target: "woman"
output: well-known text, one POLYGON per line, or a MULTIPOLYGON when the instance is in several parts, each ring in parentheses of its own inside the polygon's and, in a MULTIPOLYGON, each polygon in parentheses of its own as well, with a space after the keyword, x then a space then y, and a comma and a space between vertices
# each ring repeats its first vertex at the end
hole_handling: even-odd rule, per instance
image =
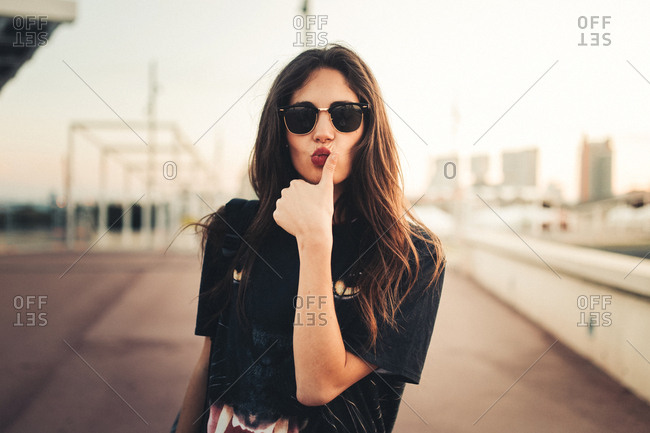
POLYGON ((435 321, 444 276, 445 260, 439 239, 410 213, 405 207, 397 151, 377 84, 367 65, 352 51, 338 44, 323 48, 304 51, 284 68, 273 83, 264 107, 250 163, 250 179, 259 200, 251 201, 233 200, 202 222, 204 255, 196 333, 205 337, 204 347, 191 378, 181 411, 178 432, 392 432, 405 382, 418 383, 435 321))

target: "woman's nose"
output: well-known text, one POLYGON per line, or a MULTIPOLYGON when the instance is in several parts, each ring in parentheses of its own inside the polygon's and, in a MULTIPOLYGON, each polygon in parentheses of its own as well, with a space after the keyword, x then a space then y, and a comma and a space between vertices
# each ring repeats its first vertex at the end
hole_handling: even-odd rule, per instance
POLYGON ((317 118, 317 122, 314 129, 314 140, 321 142, 332 140, 334 139, 335 130, 332 124, 330 117, 330 113, 327 111, 320 111, 317 118))

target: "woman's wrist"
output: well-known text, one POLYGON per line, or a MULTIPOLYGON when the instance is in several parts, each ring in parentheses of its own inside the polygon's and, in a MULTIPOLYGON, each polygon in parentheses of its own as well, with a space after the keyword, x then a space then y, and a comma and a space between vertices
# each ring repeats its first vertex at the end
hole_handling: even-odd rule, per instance
POLYGON ((307 233, 301 236, 296 237, 299 252, 301 255, 305 253, 315 253, 327 251, 330 255, 333 243, 333 235, 330 229, 329 231, 307 233))

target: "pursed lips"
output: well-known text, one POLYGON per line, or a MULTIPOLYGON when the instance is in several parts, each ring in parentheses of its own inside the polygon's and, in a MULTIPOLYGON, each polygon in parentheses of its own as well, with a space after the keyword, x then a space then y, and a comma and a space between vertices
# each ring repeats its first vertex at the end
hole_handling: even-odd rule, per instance
POLYGON ((327 159, 330 154, 330 150, 324 147, 318 147, 313 153, 311 157, 311 161, 315 166, 322 167, 325 163, 327 159))

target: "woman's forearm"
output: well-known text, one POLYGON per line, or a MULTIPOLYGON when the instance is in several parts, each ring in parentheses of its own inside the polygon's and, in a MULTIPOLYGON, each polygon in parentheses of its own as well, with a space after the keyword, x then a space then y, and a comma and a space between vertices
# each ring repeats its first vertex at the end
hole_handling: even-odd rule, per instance
POLYGON ((185 396, 182 405, 179 420, 177 427, 177 433, 195 433, 199 432, 201 423, 197 421, 201 416, 204 409, 204 405, 206 394, 210 347, 210 338, 206 337, 204 343, 203 349, 191 376, 185 396))
POLYGON ((346 353, 335 311, 332 290, 331 265, 332 238, 320 239, 298 239, 300 266, 298 292, 295 302, 296 309, 294 323, 293 346, 298 399, 303 402, 317 404, 331 394, 338 374, 343 371, 346 361, 346 353))

